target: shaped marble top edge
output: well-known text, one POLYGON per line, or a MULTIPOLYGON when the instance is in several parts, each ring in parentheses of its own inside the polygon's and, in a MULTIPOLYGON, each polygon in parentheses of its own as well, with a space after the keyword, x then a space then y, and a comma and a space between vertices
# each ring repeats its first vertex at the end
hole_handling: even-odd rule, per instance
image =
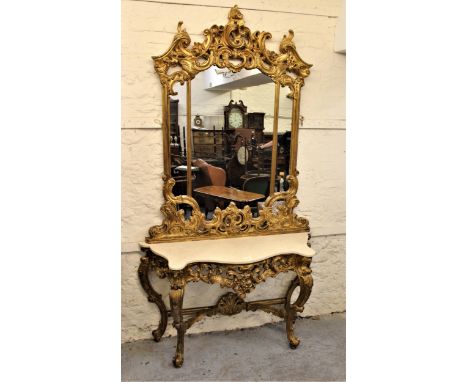
POLYGON ((164 258, 168 261, 169 268, 173 270, 180 270, 189 264, 204 262, 208 262, 226 264, 247 264, 262 261, 268 258, 280 255, 290 254, 294 254, 306 257, 312 257, 316 254, 314 250, 307 246, 308 232, 302 232, 300 233, 292 233, 277 235, 241 237, 222 239, 210 241, 192 241, 188 247, 188 242, 176 242, 149 244, 144 242, 139 243, 142 249, 150 248, 153 253, 164 258), (226 245, 225 249, 222 252, 218 249, 226 245), (271 248, 267 248, 266 244, 272 244, 271 248), (252 256, 249 249, 253 249, 252 256), (237 241, 234 246, 234 241, 237 241))

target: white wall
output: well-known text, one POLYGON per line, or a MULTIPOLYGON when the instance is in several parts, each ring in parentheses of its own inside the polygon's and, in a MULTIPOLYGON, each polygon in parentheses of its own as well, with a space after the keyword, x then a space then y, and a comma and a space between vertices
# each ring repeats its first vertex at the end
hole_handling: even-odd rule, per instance
MULTIPOLYGON (((301 114, 305 119, 300 127, 298 163, 300 188, 298 194, 300 201, 297 212, 310 220, 313 247, 317 252, 312 265, 315 283, 311 297, 302 315, 306 316, 323 314, 345 310, 345 56, 334 51, 335 26, 341 9, 341 0, 288 1, 236 0, 250 30, 265 30, 274 34, 269 49, 276 50, 283 35, 290 29, 294 30, 297 49, 305 61, 314 65, 302 91, 301 114)), ((122 5, 122 257, 122 342, 151 337, 151 330, 157 321, 157 310, 153 304, 149 304, 138 282, 137 271, 140 256, 137 243, 143 240, 149 227, 161 222, 160 206, 163 201, 161 190, 161 177, 163 169, 161 137, 161 91, 159 81, 153 69, 151 56, 165 52, 176 30, 177 22, 181 19, 194 41, 202 41, 202 31, 213 24, 226 24, 229 8, 235 3, 217 0, 203 0, 139 1, 123 0, 122 5)), ((190 333, 260 325, 277 320, 274 316, 260 312, 245 312, 236 316, 207 319, 192 326, 190 333)), ((216 286, 197 283, 188 285, 184 306, 215 304, 219 296, 227 291, 216 286)), ((285 292, 292 275, 283 274, 257 287, 250 299, 275 297, 285 292)), ((168 286, 166 280, 155 280, 156 285, 167 300, 168 286)), ((174 334, 173 328, 168 325, 168 334, 174 334)))
MULTIPOLYGON (((251 86, 243 88, 223 91, 218 91, 206 90, 205 85, 205 79, 202 72, 192 80, 191 96, 192 112, 192 127, 194 116, 198 114, 203 119, 205 127, 212 128, 213 123, 218 130, 224 125, 224 106, 228 105, 231 99, 237 102, 241 99, 247 107, 248 112, 265 112, 265 132, 273 132, 274 94, 275 86, 273 82, 255 86, 251 86)), ((292 101, 286 97, 290 93, 290 89, 286 87, 280 87, 279 117, 278 130, 281 132, 291 129, 292 105, 292 101)), ((186 85, 175 84, 174 89, 178 94, 170 98, 179 100, 179 124, 181 129, 187 125, 186 120, 186 85)))
MULTIPOLYGON (((266 132, 273 132, 274 98, 275 86, 274 82, 262 85, 234 90, 233 89, 232 96, 234 100, 243 100, 244 104, 248 107, 248 112, 266 112, 264 122, 266 132)), ((286 87, 280 87, 278 131, 283 132, 291 129, 292 107, 292 100, 285 97, 290 93, 290 89, 286 87)))

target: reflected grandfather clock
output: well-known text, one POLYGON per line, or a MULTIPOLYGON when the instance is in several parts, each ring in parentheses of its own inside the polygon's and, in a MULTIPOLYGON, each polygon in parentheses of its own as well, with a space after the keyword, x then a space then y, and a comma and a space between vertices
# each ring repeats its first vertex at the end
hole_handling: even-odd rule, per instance
POLYGON ((233 130, 246 127, 246 120, 247 108, 241 99, 237 104, 232 99, 227 106, 224 106, 224 115, 225 119, 224 124, 225 130, 233 130))
POLYGON ((240 147, 250 142, 251 132, 247 128, 247 108, 241 99, 237 104, 232 99, 227 106, 224 106, 224 131, 226 139, 225 142, 225 152, 230 156, 236 153, 240 147))
POLYGON ((224 106, 224 131, 227 138, 225 144, 226 153, 232 158, 227 165, 228 169, 228 180, 230 185, 236 187, 242 187, 242 182, 240 178, 248 169, 252 162, 252 143, 258 144, 263 143, 264 113, 247 113, 247 108, 241 99, 236 104, 232 99, 227 106, 224 106))
MULTIPOLYGON (((227 106, 224 106, 224 129, 227 136, 233 141, 235 136, 239 135, 243 137, 245 142, 250 142, 251 138, 254 137, 257 145, 263 143, 264 119, 265 113, 256 112, 252 113, 247 113, 247 105, 246 107, 241 99, 237 104, 232 99, 227 106)), ((239 139, 235 147, 237 151, 241 143, 239 139)))

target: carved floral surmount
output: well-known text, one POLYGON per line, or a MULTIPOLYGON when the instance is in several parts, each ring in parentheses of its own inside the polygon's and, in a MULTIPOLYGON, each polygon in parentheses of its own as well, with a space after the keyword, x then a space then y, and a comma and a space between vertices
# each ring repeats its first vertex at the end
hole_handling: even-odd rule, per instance
POLYGON ((298 217, 293 211, 299 202, 296 195, 298 185, 296 167, 300 90, 310 72, 311 65, 302 60, 297 52, 293 40, 294 34, 292 30, 281 41, 278 53, 267 49, 265 43, 273 36, 268 32, 252 32, 246 27, 242 13, 235 5, 229 12, 229 19, 226 26, 213 25, 210 29, 204 29, 204 42, 195 42, 191 47, 191 38, 179 22, 176 34, 168 50, 162 56, 153 56, 154 67, 159 76, 163 89, 163 122, 165 171, 163 193, 165 202, 161 208, 164 218, 162 224, 151 227, 146 242, 151 243, 186 240, 194 240, 251 235, 261 235, 309 231, 309 222, 304 218, 298 217), (241 210, 232 203, 224 210, 216 209, 212 220, 206 220, 195 199, 186 195, 176 197, 172 192, 175 182, 170 176, 170 167, 168 115, 169 95, 176 95, 173 88, 176 82, 183 84, 213 65, 222 68, 227 68, 233 72, 238 72, 242 69, 257 69, 282 86, 288 86, 292 92, 288 96, 293 99, 293 108, 291 146, 291 174, 287 179, 290 186, 287 192, 279 192, 269 196, 258 217, 253 217, 250 207, 246 206, 241 210), (192 213, 189 219, 184 219, 184 210, 177 208, 182 204, 192 207, 192 213))
POLYGON ((310 74, 310 65, 301 59, 292 40, 295 33, 289 29, 289 34, 284 36, 279 47, 279 53, 268 50, 264 44, 273 36, 268 32, 251 32, 249 28, 245 26, 243 16, 236 5, 229 12, 229 20, 226 26, 214 25, 210 28, 203 31, 204 39, 202 43, 196 42, 190 47, 191 39, 188 33, 182 27, 182 21, 178 23, 177 32, 169 49, 162 56, 153 56, 154 67, 160 78, 162 85, 168 89, 170 95, 175 95, 173 87, 176 82, 183 83, 193 78, 199 73, 214 65, 220 68, 227 68, 233 72, 238 72, 242 69, 258 69, 283 86, 289 86, 293 92, 293 97, 304 82, 304 78, 310 74), (178 67, 181 69, 169 74, 170 67, 178 67))

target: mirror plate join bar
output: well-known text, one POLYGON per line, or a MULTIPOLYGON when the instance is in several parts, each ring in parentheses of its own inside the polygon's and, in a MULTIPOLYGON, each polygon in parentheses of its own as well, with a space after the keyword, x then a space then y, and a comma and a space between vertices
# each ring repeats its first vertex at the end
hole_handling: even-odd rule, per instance
MULTIPOLYGON (((204 41, 191 44, 191 38, 179 21, 175 36, 168 50, 162 55, 153 57, 154 67, 162 83, 164 180, 163 192, 165 201, 161 208, 164 218, 162 224, 151 227, 146 242, 150 243, 286 233, 309 231, 309 224, 307 220, 296 215, 293 210, 299 202, 296 196, 298 185, 296 165, 297 161, 299 106, 301 89, 305 79, 310 73, 310 65, 303 61, 297 52, 293 40, 294 34, 292 30, 284 36, 277 52, 266 49, 265 42, 273 36, 268 32, 252 32, 246 27, 242 14, 236 6, 230 10, 228 23, 224 26, 214 25, 204 31, 204 41), (202 119, 197 115, 192 129, 192 109, 193 81, 199 73, 207 71, 212 67, 223 76, 241 75, 244 70, 257 70, 275 84, 271 147, 271 166, 264 176, 269 180, 262 203, 252 197, 246 201, 244 197, 249 190, 233 188, 233 181, 228 177, 226 184, 210 188, 208 193, 206 187, 195 188, 192 195, 192 180, 202 171, 192 163, 197 159, 193 154, 194 142, 192 133, 202 119), (178 120, 173 121, 172 106, 180 101, 171 98, 177 95, 175 88, 184 85, 186 93, 184 143, 183 166, 178 166, 186 171, 185 193, 173 192, 176 182, 171 164, 171 153, 175 138, 171 135, 174 125, 177 132, 176 142, 180 143, 178 120), (289 89, 288 97, 292 102, 289 129, 290 149, 284 172, 287 189, 278 185, 278 126, 280 117, 280 86, 289 89), (210 212, 209 220, 207 207, 201 204, 201 197, 217 197, 218 188, 222 188, 219 199, 228 198, 229 204, 220 204, 210 212)), ((218 147, 222 147, 223 153, 228 160, 232 148, 236 148, 237 152, 235 163, 244 165, 247 177, 249 165, 253 166, 252 154, 257 153, 259 135, 253 127, 261 112, 247 113, 245 104, 231 102, 224 109, 237 107, 241 110, 225 120, 222 131, 217 132, 215 127, 209 132, 203 133, 207 138, 212 132, 215 154, 218 147), (240 126, 244 135, 238 133, 233 141, 229 135, 240 126), (216 139, 218 132, 222 139, 221 145, 216 139)), ((257 165, 258 176, 260 171, 257 165)))

